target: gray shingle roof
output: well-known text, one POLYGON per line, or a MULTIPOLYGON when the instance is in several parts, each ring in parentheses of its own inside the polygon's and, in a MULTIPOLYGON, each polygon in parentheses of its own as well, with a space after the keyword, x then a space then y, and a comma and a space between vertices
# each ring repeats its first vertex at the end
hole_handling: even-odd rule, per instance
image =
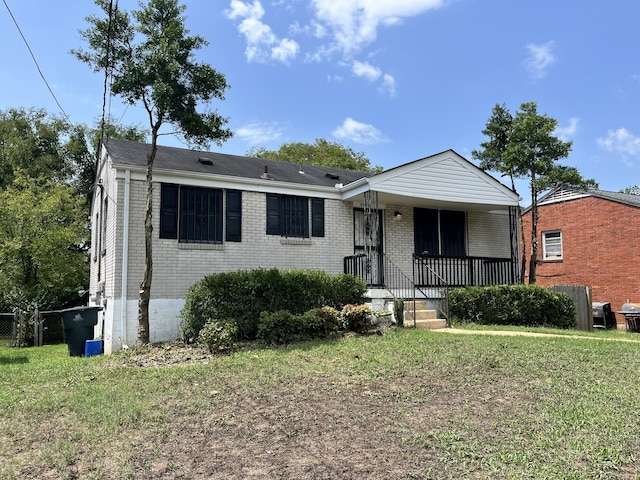
MULTIPOLYGON (((320 166, 314 166, 260 158, 256 158, 212 152, 199 151, 163 146, 158 146, 157 152, 154 164, 154 171, 165 170, 192 172, 215 175, 230 176, 253 179, 260 179, 266 168, 273 181, 308 185, 334 187, 338 182, 346 185, 359 179, 373 175, 369 172, 342 169, 320 166), (300 174, 301 167, 305 174, 300 174)), ((145 167, 147 154, 150 148, 149 144, 117 139, 107 139, 104 144, 114 164, 120 166, 145 167)))
MULTIPOLYGON (((588 196, 592 196, 632 206, 636 207, 640 207, 640 195, 636 195, 602 190, 581 190, 566 188, 558 188, 544 195, 539 201, 539 205, 574 200, 588 196)), ((526 207, 525 212, 529 210, 531 207, 526 207)))

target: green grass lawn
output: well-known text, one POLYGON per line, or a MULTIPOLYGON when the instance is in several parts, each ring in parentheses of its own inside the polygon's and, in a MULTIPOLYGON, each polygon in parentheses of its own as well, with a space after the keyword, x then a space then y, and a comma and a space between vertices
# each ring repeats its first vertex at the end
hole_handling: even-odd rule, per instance
MULTIPOLYGON (((570 336, 542 338, 455 334, 406 329, 380 335, 351 337, 271 348, 246 348, 229 355, 212 357, 188 348, 181 363, 158 362, 175 347, 168 346, 89 358, 70 358, 64 345, 22 349, 0 348, 0 479, 27 478, 209 478, 456 479, 460 478, 559 479, 640 479, 640 344, 570 336)), ((632 337, 608 332, 594 332, 606 339, 632 337)))

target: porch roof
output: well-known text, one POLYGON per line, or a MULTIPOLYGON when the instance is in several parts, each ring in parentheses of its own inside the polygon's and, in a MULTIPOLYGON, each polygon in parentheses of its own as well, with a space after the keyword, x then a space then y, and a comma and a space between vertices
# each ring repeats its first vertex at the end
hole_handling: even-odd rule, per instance
POLYGON ((343 199, 357 202, 363 200, 365 191, 378 192, 379 204, 406 205, 420 207, 468 210, 491 210, 518 205, 519 198, 517 194, 494 178, 474 165, 452 150, 449 150, 396 167, 371 177, 360 179, 343 187, 343 199))

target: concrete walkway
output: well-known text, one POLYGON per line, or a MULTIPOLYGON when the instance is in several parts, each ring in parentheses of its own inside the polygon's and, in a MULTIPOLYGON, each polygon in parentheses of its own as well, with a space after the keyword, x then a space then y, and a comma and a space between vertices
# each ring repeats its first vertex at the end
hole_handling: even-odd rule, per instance
MULTIPOLYGON (((608 341, 613 341, 633 343, 640 343, 640 335, 637 336, 637 339, 629 338, 598 337, 577 335, 568 335, 544 333, 518 331, 498 330, 476 330, 453 328, 446 328, 442 329, 434 329, 433 332, 455 334, 482 335, 505 336, 519 336, 540 337, 571 338, 595 340, 608 341)), ((626 334, 630 336, 634 334, 626 334)))

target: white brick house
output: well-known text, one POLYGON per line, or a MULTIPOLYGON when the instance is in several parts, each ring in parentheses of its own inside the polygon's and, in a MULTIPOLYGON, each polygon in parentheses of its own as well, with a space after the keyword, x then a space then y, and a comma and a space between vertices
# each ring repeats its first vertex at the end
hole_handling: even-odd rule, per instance
MULTIPOLYGON (((450 149, 378 174, 158 146, 154 169, 153 212, 153 278, 150 307, 151 342, 178 338, 180 330, 180 313, 186 288, 209 273, 272 267, 281 268, 320 269, 330 273, 352 273, 362 275, 371 286, 371 297, 389 298, 414 295, 416 283, 422 296, 445 281, 452 285, 514 282, 517 269, 516 194, 450 149), (414 292, 408 292, 407 280, 414 292)), ((91 303, 104 306, 96 333, 104 339, 106 353, 136 342, 138 288, 144 268, 145 163, 149 145, 110 138, 103 146, 92 210, 91 303)))

